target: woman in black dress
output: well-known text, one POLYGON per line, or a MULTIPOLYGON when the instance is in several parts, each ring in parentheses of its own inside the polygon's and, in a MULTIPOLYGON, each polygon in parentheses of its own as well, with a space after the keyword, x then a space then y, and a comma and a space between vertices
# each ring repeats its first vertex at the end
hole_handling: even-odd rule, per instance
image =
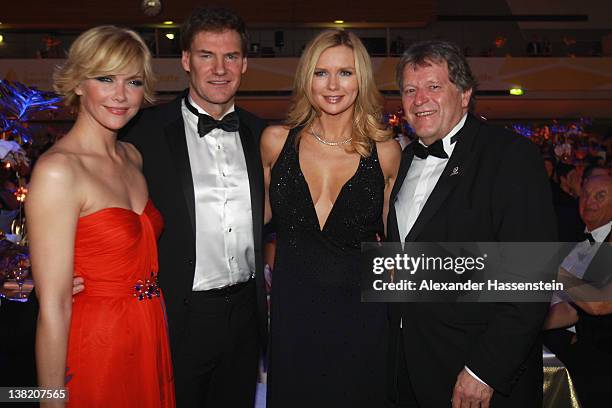
POLYGON ((268 384, 268 407, 379 407, 385 405, 385 333, 387 329, 386 305, 361 302, 358 264, 361 242, 382 240, 389 196, 398 169, 401 150, 382 123, 382 99, 374 83, 370 59, 361 41, 351 32, 333 30, 320 33, 306 48, 297 68, 292 104, 286 126, 271 126, 262 135, 261 149, 266 187, 266 219, 273 218, 277 233, 277 246, 272 287, 270 357, 268 384))

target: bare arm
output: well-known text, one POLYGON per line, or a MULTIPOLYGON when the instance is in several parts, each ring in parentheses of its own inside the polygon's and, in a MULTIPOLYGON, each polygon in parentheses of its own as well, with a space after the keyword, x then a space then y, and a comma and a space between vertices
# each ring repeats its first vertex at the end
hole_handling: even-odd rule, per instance
POLYGON ((578 315, 576 310, 567 302, 560 302, 553 305, 550 309, 544 324, 544 330, 568 327, 574 325, 578 319, 578 315))
POLYGON ((288 135, 288 129, 283 126, 269 126, 263 131, 260 144, 260 149, 264 175, 265 197, 265 201, 264 224, 266 224, 271 220, 272 216, 269 198, 269 190, 271 175, 271 170, 279 156, 281 152, 288 135))
POLYGON ((401 146, 394 140, 392 139, 385 142, 377 143, 377 150, 380 163, 385 179, 384 201, 383 214, 383 219, 385 230, 385 236, 387 232, 387 218, 389 210, 389 203, 390 195, 396 179, 399 168, 401 156, 401 146))
MULTIPOLYGON (((74 242, 77 223, 81 206, 75 182, 75 172, 68 157, 56 153, 41 157, 35 169, 31 180, 30 191, 26 204, 32 270, 40 306, 37 324, 36 345, 36 355, 39 386, 46 388, 64 387, 64 382, 68 337, 72 306, 72 289, 74 242)), ((61 406, 61 403, 51 404, 46 406, 61 406)))
POLYGON ((612 283, 600 288, 598 288, 583 281, 575 277, 561 266, 559 272, 559 280, 565 284, 565 290, 572 299, 574 303, 587 313, 593 315, 601 315, 612 314, 612 302, 606 299, 612 299, 612 283))

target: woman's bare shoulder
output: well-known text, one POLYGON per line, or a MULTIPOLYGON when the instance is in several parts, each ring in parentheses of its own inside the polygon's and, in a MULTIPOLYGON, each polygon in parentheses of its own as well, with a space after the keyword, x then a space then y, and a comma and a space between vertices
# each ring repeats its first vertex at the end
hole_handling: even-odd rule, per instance
POLYGON ((262 144, 265 137, 265 142, 269 143, 278 144, 284 144, 290 130, 290 128, 286 126, 282 125, 272 125, 265 128, 262 134, 262 144))
POLYGON ((401 148, 398 142, 394 139, 390 139, 383 142, 377 142, 377 152, 381 168, 384 174, 386 179, 394 179, 397 175, 401 158, 401 148))
POLYGON ((70 181, 77 176, 82 166, 82 164, 77 154, 68 150, 60 148, 53 147, 39 157, 34 167, 32 177, 34 179, 44 179, 48 181, 70 181))
POLYGON ((84 169, 77 155, 72 153, 52 148, 39 158, 34 167, 30 181, 28 197, 26 201, 26 206, 30 211, 47 207, 80 208, 82 193, 80 175, 84 169))
POLYGON ((128 160, 139 168, 142 168, 143 161, 142 156, 136 147, 132 144, 128 142, 118 141, 118 144, 123 148, 125 153, 128 160))
POLYGON ((390 139, 382 142, 376 142, 376 146, 379 159, 382 163, 388 162, 391 163, 399 162, 401 155, 402 151, 400 146, 398 142, 394 139, 390 139))
POLYGON ((272 125, 274 126, 269 126, 263 131, 261 139, 261 151, 263 160, 267 163, 273 163, 275 162, 283 147, 288 136, 290 130, 288 127, 281 125, 272 125))

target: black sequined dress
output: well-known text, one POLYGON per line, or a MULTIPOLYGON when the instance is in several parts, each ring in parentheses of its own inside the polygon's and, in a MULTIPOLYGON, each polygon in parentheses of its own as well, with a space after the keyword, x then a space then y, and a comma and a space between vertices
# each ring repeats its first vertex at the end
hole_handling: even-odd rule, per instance
POLYGON ((301 407, 381 407, 385 405, 387 313, 385 304, 361 303, 359 282, 360 274, 358 266, 361 242, 376 241, 376 235, 383 236, 382 212, 384 199, 384 179, 375 147, 370 157, 361 159, 355 173, 342 188, 322 230, 320 228, 308 185, 300 169, 298 152, 295 146, 295 137, 301 129, 292 129, 280 155, 271 172, 270 199, 277 235, 277 244, 272 286, 268 387, 268 408, 301 407))

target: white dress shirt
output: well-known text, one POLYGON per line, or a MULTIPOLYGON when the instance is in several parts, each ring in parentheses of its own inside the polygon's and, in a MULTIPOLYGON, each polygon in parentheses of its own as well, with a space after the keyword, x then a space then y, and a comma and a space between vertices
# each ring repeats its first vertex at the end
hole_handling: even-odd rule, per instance
MULTIPOLYGON (((597 252, 599 246, 591 244, 588 239, 577 244, 563 261, 561 264, 562 267, 577 278, 582 280, 587 269, 597 252)), ((612 221, 599 227, 590 232, 596 243, 602 243, 608 235, 612 229, 612 221)), ((568 303, 572 301, 571 297, 564 291, 557 291, 552 294, 551 306, 564 301, 568 303)), ((565 329, 568 331, 576 333, 575 325, 565 329)), ((585 227, 585 233, 589 233, 588 229, 585 227)))
MULTIPOLYGON (((194 279, 192 289, 198 291, 220 288, 248 280, 255 271, 254 242, 250 190, 246 162, 240 138, 239 132, 229 132, 216 128, 203 137, 199 136, 197 129, 198 117, 188 110, 183 101, 182 107, 187 145, 194 188, 196 240, 196 262, 194 279)), ((189 102, 201 113, 208 114, 189 98, 189 102)), ((235 110, 233 105, 225 115, 235 110)))
MULTIPOLYGON (((612 221, 609 222, 599 227, 590 232, 596 242, 600 242, 598 243, 604 242, 605 239, 610 233, 612 229, 612 221)), ((587 233, 589 232, 585 227, 585 232, 587 233)))
MULTIPOLYGON (((577 278, 582 279, 587 269, 598 250, 599 246, 591 245, 588 239, 577 244, 563 261, 561 266, 577 278)), ((599 243, 603 242, 612 228, 612 221, 599 227, 590 232, 596 242, 599 243)), ((553 304, 557 302, 553 294, 553 304)), ((585 233, 589 233, 589 232, 585 227, 585 233)))
MULTIPOLYGON (((395 201, 395 207, 400 239, 403 243, 406 237, 414 225, 422 209, 442 174, 449 159, 444 159, 430 155, 424 159, 414 156, 408 172, 395 201)), ((467 117, 467 113, 452 130, 442 140, 444 150, 450 159, 457 143, 451 143, 451 138, 463 128, 467 117)), ((419 140, 412 143, 421 143, 419 140)))

